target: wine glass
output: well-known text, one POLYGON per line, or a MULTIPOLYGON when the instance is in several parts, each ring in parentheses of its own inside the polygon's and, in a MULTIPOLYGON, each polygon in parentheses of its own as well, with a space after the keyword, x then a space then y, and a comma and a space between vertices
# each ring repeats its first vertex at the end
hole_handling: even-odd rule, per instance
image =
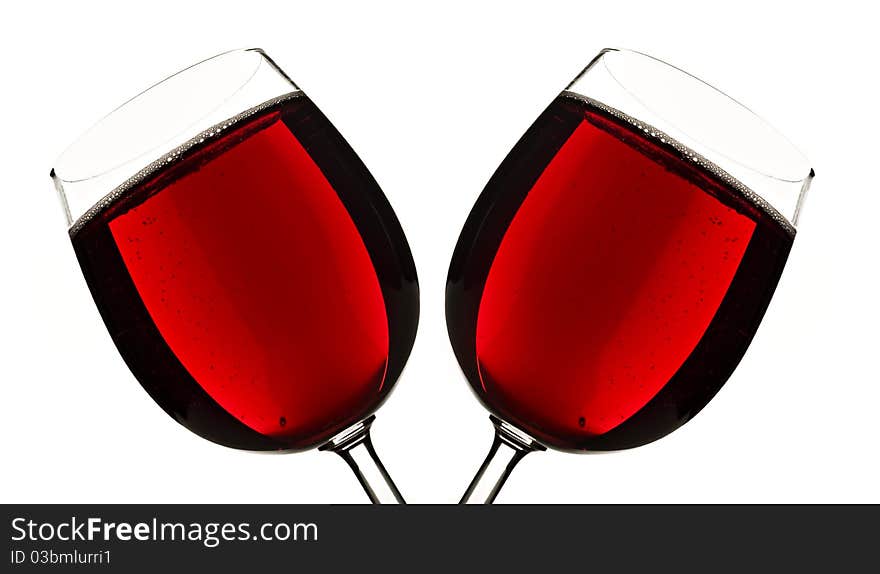
POLYGON ((720 389, 744 355, 767 308, 789 254, 802 201, 814 174, 806 160, 785 138, 742 105, 680 69, 638 52, 611 49, 602 51, 535 121, 493 175, 466 221, 450 265, 446 294, 446 313, 449 336, 459 364, 477 397, 491 412, 496 434, 490 453, 462 499, 462 503, 491 503, 514 466, 528 453, 548 447, 577 453, 635 448, 665 436, 692 418, 720 389))
POLYGON ((149 88, 105 117, 65 151, 50 174, 62 200, 74 249, 93 298, 120 354, 145 390, 175 420, 202 437, 228 447, 257 451, 299 451, 315 447, 339 453, 354 471, 373 503, 403 503, 403 498, 376 455, 368 435, 375 411, 389 394, 408 358, 417 329, 419 305, 416 271, 404 233, 381 190, 359 158, 323 114, 262 50, 251 49, 226 52, 190 67, 149 88))

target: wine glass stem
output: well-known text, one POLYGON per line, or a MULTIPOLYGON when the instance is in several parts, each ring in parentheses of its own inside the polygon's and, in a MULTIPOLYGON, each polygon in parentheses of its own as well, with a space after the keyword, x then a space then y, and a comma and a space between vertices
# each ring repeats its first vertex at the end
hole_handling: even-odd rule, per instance
POLYGON ((495 427, 495 436, 488 455, 461 499, 460 504, 489 504, 493 502, 515 466, 529 452, 546 450, 544 446, 525 433, 493 416, 489 416, 495 427))
POLYGON ((351 468, 373 504, 405 504, 404 500, 375 451, 370 438, 370 426, 376 416, 372 416, 342 432, 319 449, 337 453, 351 468))

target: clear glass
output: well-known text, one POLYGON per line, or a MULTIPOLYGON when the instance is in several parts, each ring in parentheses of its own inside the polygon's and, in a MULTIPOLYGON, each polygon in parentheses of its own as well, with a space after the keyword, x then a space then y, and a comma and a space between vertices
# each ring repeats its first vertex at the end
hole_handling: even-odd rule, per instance
POLYGON ((648 55, 629 50, 605 49, 567 86, 566 91, 586 97, 603 104, 661 134, 703 160, 707 168, 739 182, 748 193, 755 194, 765 208, 775 210, 792 226, 796 227, 802 203, 814 174, 807 159, 785 136, 742 104, 710 85, 680 69, 648 55))
MULTIPOLYGON (((521 183, 520 178, 542 178, 573 132, 560 135, 571 111, 560 100, 583 102, 609 121, 598 120, 610 134, 621 127, 612 127, 615 121, 637 135, 613 136, 656 142, 661 152, 648 151, 684 164, 691 176, 710 180, 730 188, 774 222, 793 239, 802 204, 814 174, 807 160, 787 139, 746 107, 690 74, 650 56, 633 51, 606 49, 590 62, 520 141, 493 177, 468 219, 453 258, 447 288, 447 321, 454 350, 475 394, 494 414, 495 440, 485 461, 462 498, 461 503, 491 504, 516 464, 529 452, 544 450, 546 446, 569 451, 590 452, 590 448, 556 438, 546 418, 539 424, 522 414, 538 412, 531 405, 542 400, 546 392, 540 379, 505 389, 475 350, 476 319, 483 304, 489 271, 496 265, 510 227, 524 218, 521 207, 526 204, 531 189, 542 181, 521 183), (506 420, 518 416, 522 427, 531 425, 548 438, 540 439, 506 420), (505 398, 504 392, 520 393, 519 404, 505 398), (502 388, 493 396, 486 388, 502 388), (507 199, 521 192, 522 199, 507 199)), ((575 236, 561 235, 545 218, 555 200, 541 204, 531 229, 563 238, 537 247, 526 247, 522 235, 517 238, 520 260, 509 257, 501 264, 520 265, 516 274, 506 274, 520 282, 503 286, 508 292, 491 332, 495 341, 517 327, 510 310, 521 308, 528 293, 520 287, 537 274, 534 252, 541 252, 540 261, 554 256, 542 247, 564 245, 575 236)), ((671 432, 666 430, 644 440, 622 441, 594 450, 613 450, 638 446, 671 432)), ((557 325, 541 311, 547 303, 533 300, 533 326, 557 325)), ((567 422, 576 432, 595 422, 573 413, 567 422)), ((555 186, 559 198, 560 185, 575 185, 555 171, 543 189, 555 186)), ((545 353, 546 338, 513 353, 545 353)), ((602 345, 616 333, 592 335, 592 345, 602 345)), ((683 415, 672 431, 707 403, 716 389, 693 412, 683 415)), ((615 255, 613 266, 620 268, 635 264, 615 255)), ((587 321, 569 335, 579 337, 591 327, 587 321)), ((568 358, 548 352, 549 363, 567 362, 568 358)), ((602 186, 622 178, 609 170, 602 186)), ((585 147, 588 158, 607 150, 585 147)), ((587 287, 579 297, 590 298, 596 294, 587 287)), ((533 365, 514 357, 511 364, 533 365)), ((619 217, 620 213, 610 212, 605 219, 619 217)), ((600 163, 589 169, 610 169, 600 163)), ((522 367, 506 369, 508 376, 522 367)), ((577 380, 564 383, 573 386, 577 380)))
POLYGON ((68 147, 56 161, 51 174, 59 194, 68 222, 71 226, 111 192, 174 150, 189 142, 200 133, 210 134, 211 128, 271 100, 300 90, 266 54, 257 48, 227 52, 195 64, 157 83, 124 103, 99 121, 68 147))
MULTIPOLYGON (((139 184, 162 176, 165 167, 175 165, 190 153, 243 125, 249 118, 270 107, 300 97, 302 92, 279 67, 260 49, 248 49, 226 52, 191 66, 154 85, 116 109, 86 132, 61 155, 50 173, 59 194, 71 235, 92 219, 99 216, 139 184)), ((380 461, 371 443, 369 432, 374 416, 369 415, 326 440, 319 449, 338 453, 349 465, 373 503, 404 503, 403 498, 380 461)), ((270 446, 259 450, 287 450, 270 446)), ((286 426, 285 417, 280 418, 280 427, 286 426)), ((91 269, 92 274, 101 273, 103 269, 91 269)), ((179 423, 184 415, 174 414, 179 423)), ((227 420, 214 413, 215 420, 227 420)), ((148 391, 157 393, 155 384, 148 391)), ((240 445, 226 444, 238 448, 247 448, 240 445)), ((222 444, 223 440, 209 439, 222 444)))

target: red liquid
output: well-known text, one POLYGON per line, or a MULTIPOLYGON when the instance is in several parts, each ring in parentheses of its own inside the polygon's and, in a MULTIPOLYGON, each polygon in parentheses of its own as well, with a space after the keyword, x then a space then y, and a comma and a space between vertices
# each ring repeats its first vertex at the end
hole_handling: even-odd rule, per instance
POLYGON ((222 444, 247 449, 293 449, 314 446, 375 410, 397 378, 411 347, 417 320, 417 289, 411 255, 396 220, 372 178, 347 145, 309 100, 300 96, 239 123, 139 185, 72 235, 74 246, 96 302, 119 349, 137 378, 161 406, 192 430, 222 444))
POLYGON ((537 121, 498 170, 472 212, 454 256, 447 292, 447 314, 451 341, 474 390, 493 411, 549 445, 565 449, 605 450, 638 446, 671 432, 701 409, 728 378, 748 346, 779 279, 793 235, 733 189, 684 158, 674 148, 642 135, 629 125, 575 98, 560 97, 537 121))

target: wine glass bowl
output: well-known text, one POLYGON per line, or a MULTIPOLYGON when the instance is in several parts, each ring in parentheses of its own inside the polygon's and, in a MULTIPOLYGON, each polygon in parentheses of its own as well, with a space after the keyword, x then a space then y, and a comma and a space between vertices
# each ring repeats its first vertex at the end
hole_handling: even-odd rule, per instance
POLYGON ((87 284, 117 349, 145 390, 173 418, 200 436, 228 447, 262 451, 295 451, 340 443, 344 459, 358 445, 372 454, 363 464, 375 464, 388 485, 364 485, 372 496, 402 500, 369 445, 370 418, 392 389, 411 351, 418 320, 418 285, 410 250, 396 216, 368 170, 319 108, 260 50, 238 50, 217 56, 169 77, 110 114, 64 153, 52 173, 68 217, 70 236, 87 284), (354 432, 359 440, 335 441, 354 432))
MULTIPOLYGON (((788 141, 740 104, 685 72, 640 53, 606 49, 540 115, 493 175, 466 221, 451 261, 446 293, 447 326, 456 357, 475 394, 496 417, 526 437, 520 441, 496 441, 492 453, 507 446, 522 454, 542 445, 568 451, 591 452, 638 447, 674 431, 703 408, 727 380, 748 348, 779 280, 793 240, 800 204, 814 174, 806 161, 788 141)), ((512 465, 493 475, 482 468, 465 498, 469 501, 491 501, 512 465), (477 488, 480 481, 497 481, 493 488, 477 488)))

